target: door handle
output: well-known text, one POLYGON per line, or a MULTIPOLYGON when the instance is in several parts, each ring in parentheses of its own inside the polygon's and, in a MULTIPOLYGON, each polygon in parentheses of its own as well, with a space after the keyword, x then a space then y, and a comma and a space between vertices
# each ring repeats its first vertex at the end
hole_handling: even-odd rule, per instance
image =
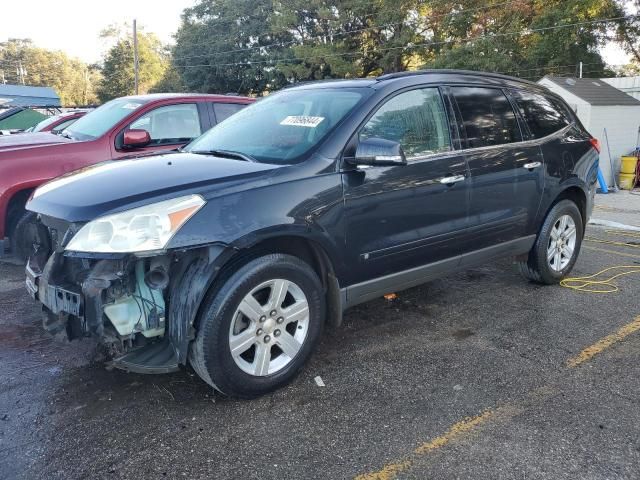
POLYGON ((523 165, 523 167, 527 169, 532 170, 541 166, 542 164, 541 162, 537 161, 535 162, 528 163, 523 165))
POLYGON ((464 181, 466 177, 463 175, 453 175, 455 176, 444 177, 440 179, 440 183, 443 184, 448 185, 452 185, 459 182, 464 181))

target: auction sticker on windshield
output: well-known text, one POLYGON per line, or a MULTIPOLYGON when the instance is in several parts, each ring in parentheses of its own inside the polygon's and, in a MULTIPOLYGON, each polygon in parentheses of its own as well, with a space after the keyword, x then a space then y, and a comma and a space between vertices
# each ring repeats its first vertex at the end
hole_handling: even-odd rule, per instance
POLYGON ((286 125, 303 127, 314 128, 318 126, 324 119, 324 117, 310 116, 288 116, 279 123, 282 125, 286 125))

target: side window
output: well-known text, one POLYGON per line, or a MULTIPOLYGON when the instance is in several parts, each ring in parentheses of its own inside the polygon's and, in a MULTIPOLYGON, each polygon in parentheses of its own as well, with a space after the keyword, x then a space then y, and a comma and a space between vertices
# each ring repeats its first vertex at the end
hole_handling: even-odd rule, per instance
POLYGON ((500 89, 476 87, 452 87, 451 90, 458 106, 462 118, 463 128, 466 133, 469 148, 501 145, 521 141, 522 137, 513 109, 508 99, 500 89))
POLYGON ((568 116, 568 112, 564 111, 542 95, 519 90, 513 92, 517 104, 520 111, 528 126, 533 138, 541 138, 556 132, 573 122, 568 116))
POLYGON ((408 159, 435 153, 451 150, 450 132, 443 102, 438 89, 434 88, 424 88, 406 92, 395 96, 384 104, 363 127, 360 133, 360 139, 375 137, 395 141, 401 144, 408 159))
POLYGON ((129 125, 128 129, 142 129, 149 132, 151 139, 151 145, 174 144, 187 142, 201 135, 201 129, 198 111, 196 104, 178 104, 160 107, 148 112, 129 125))
POLYGON ((243 104, 223 103, 214 103, 213 105, 217 123, 219 123, 247 106, 243 104))

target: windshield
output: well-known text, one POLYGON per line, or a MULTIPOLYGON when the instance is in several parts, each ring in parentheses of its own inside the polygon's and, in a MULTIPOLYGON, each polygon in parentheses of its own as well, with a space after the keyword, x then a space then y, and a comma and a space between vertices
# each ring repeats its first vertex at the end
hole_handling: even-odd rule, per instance
POLYGON ((291 164, 301 162, 328 134, 369 93, 369 89, 320 88, 322 89, 286 90, 272 95, 244 109, 228 118, 184 148, 185 151, 206 153, 213 151, 228 151, 237 152, 253 158, 262 163, 279 164, 291 164))
POLYGON ((101 136, 124 118, 146 103, 144 100, 123 98, 110 101, 101 106, 79 119, 70 126, 64 130, 64 134, 68 134, 72 137, 81 140, 92 140, 101 136))
POLYGON ((54 115, 43 120, 36 125, 30 129, 30 131, 35 132, 39 132, 43 130, 43 129, 57 121, 59 117, 55 115, 54 115))

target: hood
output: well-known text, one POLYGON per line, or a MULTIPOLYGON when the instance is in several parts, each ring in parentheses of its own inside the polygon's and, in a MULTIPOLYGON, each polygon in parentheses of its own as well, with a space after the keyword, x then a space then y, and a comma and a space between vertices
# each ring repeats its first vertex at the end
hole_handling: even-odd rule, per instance
POLYGON ((54 144, 69 143, 75 142, 74 140, 47 132, 37 132, 33 133, 24 133, 4 136, 0 136, 0 150, 38 146, 42 146, 54 144))
POLYGON ((235 182, 262 176, 279 166, 189 153, 174 153, 162 155, 104 162, 67 174, 41 186, 27 205, 27 209, 42 214, 71 222, 89 221, 104 215, 184 195, 196 193, 207 197, 211 192, 235 182))

